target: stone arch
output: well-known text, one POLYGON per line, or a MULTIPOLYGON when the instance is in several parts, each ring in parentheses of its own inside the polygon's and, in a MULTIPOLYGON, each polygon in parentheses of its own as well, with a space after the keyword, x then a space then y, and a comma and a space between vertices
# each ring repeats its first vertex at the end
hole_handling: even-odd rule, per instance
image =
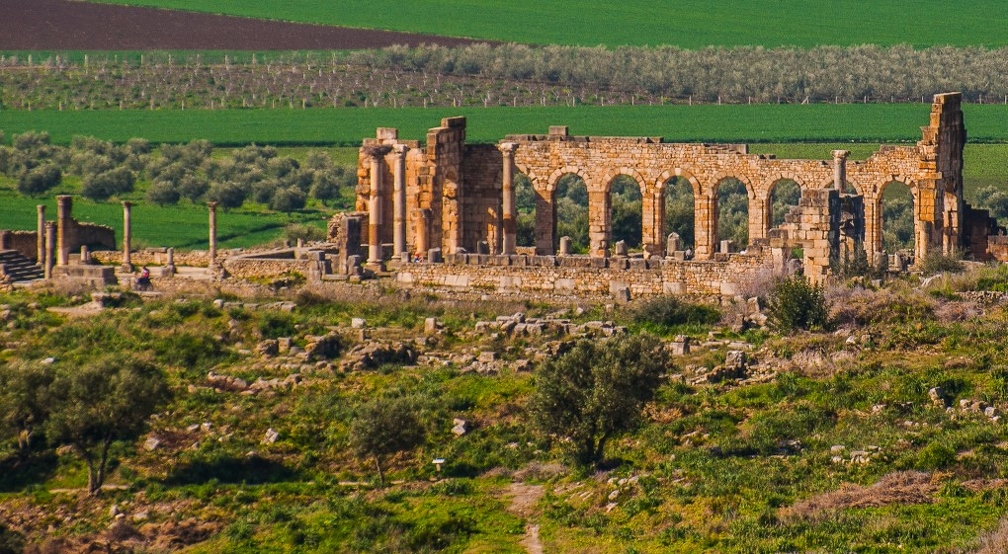
POLYGON ((740 177, 734 174, 720 173, 712 180, 711 199, 712 208, 710 221, 711 225, 711 235, 714 243, 718 243, 723 240, 734 240, 736 248, 742 248, 748 245, 752 232, 753 222, 752 213, 760 208, 754 210, 753 206, 756 202, 756 195, 751 180, 744 176, 740 177), (737 189, 739 185, 744 189, 746 198, 743 203, 731 196, 741 195, 742 191, 737 189), (725 211, 724 203, 730 203, 735 204, 735 210, 725 211), (732 181, 739 183, 731 183, 732 189, 728 190, 722 189, 732 181), (744 216, 737 214, 742 208, 745 212, 744 216))
POLYGON ((782 175, 768 184, 766 191, 766 197, 761 200, 762 212, 761 216, 762 230, 761 237, 766 237, 769 230, 780 226, 783 222, 783 218, 790 208, 797 205, 804 191, 801 183, 792 176, 786 176, 782 175))
MULTIPOLYGON (((647 183, 638 172, 625 168, 613 172, 607 171, 602 181, 603 185, 602 199, 604 207, 604 220, 595 217, 589 222, 593 227, 601 223, 606 232, 606 246, 613 245, 622 239, 630 249, 642 248, 654 252, 656 244, 654 240, 653 199, 647 195, 647 183), (651 220, 645 220, 645 212, 652 214, 651 220), (623 192, 618 199, 614 196, 619 192, 623 192)), ((595 245, 593 251, 601 249, 602 245, 595 245)), ((599 210, 594 210, 597 216, 599 210)))
POLYGON ((890 179, 878 186, 878 192, 872 203, 875 208, 875 221, 877 232, 876 246, 877 250, 892 253, 899 250, 917 251, 917 237, 919 230, 919 199, 916 189, 913 184, 895 179, 890 179), (899 190, 894 191, 894 184, 899 190), (908 198, 909 204, 905 203, 908 198))
POLYGON ((589 177, 589 173, 576 166, 564 166, 553 171, 550 175, 546 182, 546 189, 551 192, 555 192, 557 181, 563 176, 567 174, 574 174, 580 177, 590 191, 594 180, 589 177))
POLYGON ((549 231, 548 235, 537 230, 537 255, 556 254, 560 236, 571 236, 575 252, 590 252, 591 240, 591 231, 592 191, 581 173, 566 172, 552 180, 552 186, 547 192, 551 199, 549 214, 540 215, 537 207, 537 221, 543 221, 545 217, 549 218, 548 227, 549 231), (566 175, 578 179, 561 182, 566 175), (545 242, 548 237, 550 242, 545 242))
POLYGON ((668 184, 676 178, 687 184, 681 186, 689 190, 689 196, 692 201, 691 215, 692 219, 688 232, 677 232, 680 236, 680 249, 684 250, 688 248, 704 256, 708 255, 708 250, 697 247, 699 243, 708 244, 703 235, 707 230, 707 215, 709 208, 709 203, 702 192, 703 188, 701 182, 692 171, 678 167, 660 172, 653 183, 654 229, 656 246, 654 251, 662 252, 667 256, 672 256, 674 252, 669 252, 667 248, 668 243, 667 238, 674 230, 668 221, 669 213, 668 208, 669 196, 673 191, 668 184))

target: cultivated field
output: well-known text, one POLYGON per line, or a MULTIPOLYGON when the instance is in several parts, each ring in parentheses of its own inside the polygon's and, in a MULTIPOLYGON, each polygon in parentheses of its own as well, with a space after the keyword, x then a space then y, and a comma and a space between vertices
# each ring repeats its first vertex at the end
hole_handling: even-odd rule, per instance
MULTIPOLYGON (((0 126, 9 140, 13 134, 29 130, 48 130, 54 143, 66 144, 75 135, 86 135, 121 143, 137 135, 156 143, 206 139, 217 145, 267 144, 282 145, 359 145, 363 137, 373 136, 377 127, 399 127, 401 137, 423 139, 428 129, 438 125, 442 117, 462 115, 468 118, 467 141, 471 143, 493 143, 508 134, 545 133, 550 125, 569 125, 571 134, 611 136, 661 136, 670 141, 744 142, 915 142, 920 139, 920 126, 927 122, 930 104, 809 105, 593 106, 533 108, 529 107, 399 108, 379 108, 336 110, 188 110, 22 111, 0 110, 0 126)), ((963 107, 971 142, 999 142, 1008 140, 1008 106, 970 104, 963 107)))
POLYGON ((752 45, 777 46, 853 45, 857 44, 968 45, 1000 46, 1008 44, 1008 35, 1004 31, 1007 16, 1000 3, 990 0, 958 3, 953 6, 939 0, 920 0, 913 2, 865 2, 858 0, 839 0, 827 3, 812 3, 796 0, 711 3, 703 0, 687 0, 674 2, 586 0, 573 9, 569 3, 531 0, 436 0, 398 5, 393 9, 378 8, 368 0, 347 0, 336 3, 323 0, 236 2, 224 4, 210 0, 111 0, 120 4, 140 5, 363 28, 381 29, 532 44, 616 45, 676 45, 687 47, 752 45))

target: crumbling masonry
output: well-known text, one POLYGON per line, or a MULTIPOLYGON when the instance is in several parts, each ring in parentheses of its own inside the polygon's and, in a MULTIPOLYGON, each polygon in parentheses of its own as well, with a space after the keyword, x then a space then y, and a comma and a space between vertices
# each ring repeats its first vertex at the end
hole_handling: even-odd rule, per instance
MULTIPOLYGON (((966 138, 959 92, 936 95, 921 139, 915 146, 883 146, 866 161, 847 161, 847 151, 834 151, 831 160, 788 160, 748 153, 746 145, 670 144, 657 137, 571 137, 566 127, 551 127, 547 135, 509 135, 497 145, 465 144, 466 120, 462 117, 447 118, 427 133, 426 144, 399 138, 396 128, 380 128, 374 139, 365 139, 359 155, 357 207, 368 248, 367 266, 379 270, 389 261, 444 258, 452 268, 399 267, 400 283, 445 284, 452 281, 497 286, 531 280, 517 267, 630 267, 631 261, 645 268, 687 263, 685 257, 667 249, 676 245, 665 237, 665 191, 678 176, 692 187, 695 218, 695 263, 706 262, 705 275, 734 271, 740 255, 763 259, 741 265, 785 264, 788 252, 801 248, 805 275, 817 281, 829 274, 830 264, 859 247, 873 260, 882 255, 882 195, 888 184, 906 184, 913 196, 914 260, 921 260, 930 253, 959 254, 976 259, 988 259, 988 236, 996 234, 996 224, 984 210, 975 210, 963 201, 962 154, 966 138), (558 248, 555 196, 558 180, 569 173, 579 176, 587 186, 590 248, 588 260, 566 260, 558 248), (642 192, 642 259, 615 262, 610 206, 612 181, 621 174, 634 179, 642 192), (737 179, 747 190, 750 246, 743 255, 720 252, 717 246, 717 188, 728 179, 737 179), (518 260, 514 179, 519 171, 527 176, 536 191, 534 252, 518 260), (798 183, 803 198, 779 229, 771 229, 771 195, 775 185, 788 180, 798 183), (486 282, 474 266, 482 266, 495 276, 486 282)), ((724 291, 724 279, 714 278, 719 282, 664 286, 664 290, 724 291)), ((533 278, 538 287, 557 287, 558 274, 549 284, 533 278)))

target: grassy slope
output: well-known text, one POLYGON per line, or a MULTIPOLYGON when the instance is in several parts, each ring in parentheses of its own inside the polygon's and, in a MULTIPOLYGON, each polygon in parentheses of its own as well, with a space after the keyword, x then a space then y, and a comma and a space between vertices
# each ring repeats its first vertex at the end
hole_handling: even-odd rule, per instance
MULTIPOLYGON (((545 133, 550 125, 569 125, 572 135, 661 136, 670 141, 746 142, 919 141, 921 126, 927 123, 928 104, 819 104, 815 105, 746 105, 594 106, 530 108, 526 107, 400 108, 277 110, 36 111, 0 111, 0 130, 5 130, 8 142, 13 134, 29 130, 48 130, 56 143, 68 143, 73 135, 88 135, 119 142, 138 136, 156 142, 185 142, 199 137, 220 145, 257 143, 294 145, 315 144, 359 145, 362 137, 374 136, 375 127, 398 127, 402 138, 425 139, 426 130, 437 125, 443 116, 464 115, 468 118, 467 139, 470 143, 492 143, 514 133, 545 133)), ((967 105, 963 108, 971 142, 1008 142, 1008 107, 1001 105, 967 105)))
POLYGON ((151 6, 285 20, 540 44, 617 45, 654 45, 671 44, 692 48, 714 45, 812 46, 826 44, 844 45, 908 43, 918 47, 944 44, 1002 46, 1008 44, 1008 34, 1004 33, 1006 14, 1000 3, 991 0, 957 3, 953 11, 941 0, 922 0, 891 2, 865 2, 861 0, 839 0, 828 3, 793 0, 770 0, 712 3, 705 0, 679 0, 675 2, 586 0, 576 3, 529 0, 431 0, 396 5, 394 9, 377 8, 368 0, 344 0, 336 3, 324 0, 229 2, 206 0, 105 0, 112 3, 151 6))

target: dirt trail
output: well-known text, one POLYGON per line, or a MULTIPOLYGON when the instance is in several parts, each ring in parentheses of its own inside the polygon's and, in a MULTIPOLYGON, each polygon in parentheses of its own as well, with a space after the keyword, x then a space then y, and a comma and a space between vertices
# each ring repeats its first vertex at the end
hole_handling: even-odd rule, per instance
MULTIPOLYGON (((509 511, 514 514, 526 519, 533 515, 535 506, 544 493, 544 487, 540 485, 530 485, 522 483, 512 483, 509 487, 508 492, 512 497, 509 511)), ((543 554, 543 548, 539 536, 539 525, 528 522, 525 529, 526 535, 520 543, 529 554, 543 554)))

